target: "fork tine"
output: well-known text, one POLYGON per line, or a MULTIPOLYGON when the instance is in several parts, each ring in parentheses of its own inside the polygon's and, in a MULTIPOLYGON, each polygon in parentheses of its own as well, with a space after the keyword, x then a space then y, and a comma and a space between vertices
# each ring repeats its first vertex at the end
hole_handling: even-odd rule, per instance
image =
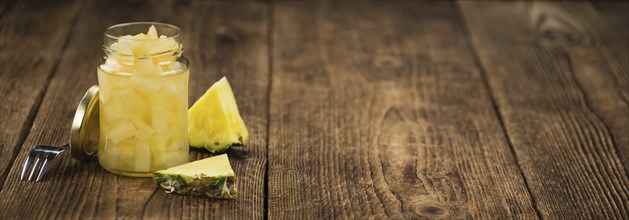
POLYGON ((33 159, 34 158, 29 155, 26 160, 20 176, 20 180, 25 180, 26 174, 29 169, 30 166, 33 160, 33 159))
POLYGON ((30 175, 29 176, 28 181, 31 181, 32 180, 35 173, 39 164, 40 160, 42 154, 38 154, 40 155, 36 158, 35 163, 32 168, 31 171, 30 175))
POLYGON ((49 167, 51 163, 50 163, 57 155, 58 154, 50 153, 49 153, 44 161, 44 162, 35 181, 38 182, 40 181, 46 172, 49 167))

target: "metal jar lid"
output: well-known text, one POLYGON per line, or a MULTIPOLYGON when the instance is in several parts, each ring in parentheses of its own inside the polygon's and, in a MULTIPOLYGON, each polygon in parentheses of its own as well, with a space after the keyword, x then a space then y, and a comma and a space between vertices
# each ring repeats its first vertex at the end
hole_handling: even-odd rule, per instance
POLYGON ((99 141, 99 88, 97 84, 88 89, 78 106, 72 123, 70 138, 70 145, 72 157, 78 160, 87 160, 93 158, 97 153, 99 141))

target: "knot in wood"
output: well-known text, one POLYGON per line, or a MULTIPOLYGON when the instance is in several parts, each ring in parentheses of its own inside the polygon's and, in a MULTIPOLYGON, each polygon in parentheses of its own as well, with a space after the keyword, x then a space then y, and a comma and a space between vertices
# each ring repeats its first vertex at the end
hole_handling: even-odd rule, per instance
POLYGON ((417 200, 409 204, 409 207, 412 212, 417 215, 424 218, 437 219, 466 219, 470 217, 469 212, 464 208, 458 205, 454 204, 444 204, 440 202, 432 200, 425 200, 417 200))
POLYGON ((398 68, 402 66, 402 61, 398 58, 394 56, 388 55, 382 55, 374 58, 373 63, 374 66, 381 69, 394 69, 398 68))
POLYGON ((215 31, 217 35, 217 38, 216 38, 219 44, 224 45, 233 45, 236 41, 236 35, 234 31, 228 28, 223 26, 218 26, 215 31))
POLYGON ((443 217, 448 215, 448 208, 437 202, 429 201, 419 201, 410 204, 410 208, 414 213, 423 217, 430 218, 443 218, 443 217))

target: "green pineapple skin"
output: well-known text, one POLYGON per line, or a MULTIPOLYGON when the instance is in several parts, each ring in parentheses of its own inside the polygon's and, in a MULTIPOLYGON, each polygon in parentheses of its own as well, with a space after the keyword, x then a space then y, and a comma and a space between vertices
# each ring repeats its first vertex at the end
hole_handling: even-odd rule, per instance
POLYGON ((162 188, 181 195, 204 196, 216 199, 235 199, 237 195, 236 180, 234 176, 222 177, 208 177, 194 178, 194 177, 177 174, 172 174, 156 172, 154 175, 154 181, 162 188))
POLYGON ((239 134, 239 139, 235 142, 219 143, 217 146, 216 143, 205 143, 204 145, 200 146, 196 146, 190 145, 191 148, 205 149, 212 153, 220 153, 225 151, 231 147, 234 146, 244 146, 247 142, 249 139, 249 133, 245 132, 243 136, 243 134, 239 134))

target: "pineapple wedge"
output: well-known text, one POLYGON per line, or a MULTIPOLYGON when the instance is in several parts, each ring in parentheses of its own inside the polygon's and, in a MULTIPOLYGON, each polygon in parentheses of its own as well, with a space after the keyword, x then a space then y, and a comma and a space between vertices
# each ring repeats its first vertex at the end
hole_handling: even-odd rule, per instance
POLYGON ((154 177, 155 182, 169 193, 175 192, 183 195, 206 196, 211 198, 226 199, 235 199, 237 192, 235 175, 230 165, 229 160, 226 154, 220 155, 200 160, 177 166, 168 169, 155 172, 154 177))
POLYGON ((212 152, 216 152, 225 150, 234 145, 243 145, 249 140, 249 133, 239 113, 237 105, 231 88, 227 80, 224 76, 223 78, 211 86, 203 96, 197 101, 193 105, 188 111, 188 131, 189 143, 191 147, 200 148, 204 148, 212 152))

